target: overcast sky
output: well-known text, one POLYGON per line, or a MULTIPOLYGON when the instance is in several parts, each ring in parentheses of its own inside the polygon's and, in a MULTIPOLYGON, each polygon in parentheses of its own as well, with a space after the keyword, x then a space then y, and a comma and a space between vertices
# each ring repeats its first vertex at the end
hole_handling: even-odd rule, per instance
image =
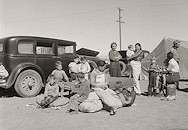
POLYGON ((151 51, 157 46, 164 37, 188 41, 188 0, 0 0, 0 37, 5 37, 15 35, 27 35, 48 37, 69 40, 77 42, 77 47, 79 48, 83 47, 99 51, 101 55, 107 55, 110 49, 111 42, 117 42, 119 48, 119 27, 117 22, 118 18, 118 11, 117 7, 123 8, 122 15, 122 20, 126 23, 122 25, 122 48, 127 49, 128 44, 135 44, 136 42, 140 42, 144 49, 151 51))

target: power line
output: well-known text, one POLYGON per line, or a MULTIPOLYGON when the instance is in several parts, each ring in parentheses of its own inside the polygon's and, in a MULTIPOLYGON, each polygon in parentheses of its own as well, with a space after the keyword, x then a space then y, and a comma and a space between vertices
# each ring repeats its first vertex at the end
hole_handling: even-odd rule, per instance
POLYGON ((34 18, 30 18, 15 20, 11 20, 3 21, 6 23, 16 23, 28 21, 34 21, 47 20, 51 19, 52 20, 58 18, 68 17, 72 16, 87 15, 93 13, 98 13, 107 11, 112 10, 114 10, 114 8, 105 8, 101 9, 95 10, 81 11, 83 12, 68 13, 59 15, 51 16, 43 17, 37 18, 39 17, 34 18))
POLYGON ((126 22, 121 21, 122 16, 121 15, 121 11, 124 11, 122 9, 118 7, 119 13, 119 20, 116 21, 119 23, 119 37, 120 47, 120 51, 122 49, 121 38, 121 24, 126 22))

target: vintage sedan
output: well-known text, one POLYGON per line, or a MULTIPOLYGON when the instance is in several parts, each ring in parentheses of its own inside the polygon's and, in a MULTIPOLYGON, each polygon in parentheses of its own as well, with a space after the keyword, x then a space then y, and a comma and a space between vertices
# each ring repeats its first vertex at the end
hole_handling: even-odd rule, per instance
POLYGON ((68 75, 69 75, 68 64, 74 59, 76 52, 76 44, 75 42, 63 40, 47 38, 38 37, 24 36, 12 36, 14 37, 9 37, 0 39, 0 61, 7 71, 8 71, 9 75, 5 80, 0 80, 0 87, 3 88, 7 89, 13 86, 14 86, 15 90, 19 96, 24 97, 32 97, 37 95, 45 84, 47 78, 55 68, 55 62, 58 60, 62 61, 63 65, 63 68, 67 74, 68 75))

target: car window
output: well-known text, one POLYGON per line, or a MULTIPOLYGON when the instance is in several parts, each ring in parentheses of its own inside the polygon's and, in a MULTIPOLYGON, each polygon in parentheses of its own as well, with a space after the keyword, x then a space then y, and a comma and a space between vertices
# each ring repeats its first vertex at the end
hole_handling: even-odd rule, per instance
POLYGON ((33 54, 33 48, 34 42, 32 41, 19 41, 18 46, 18 52, 24 54, 33 54))
POLYGON ((58 48, 58 55, 61 55, 67 53, 73 53, 73 46, 63 46, 59 45, 58 48))
POLYGON ((3 43, 0 42, 0 52, 4 51, 3 50, 3 43))
POLYGON ((41 42, 37 42, 36 50, 36 54, 40 54, 49 55, 53 55, 54 53, 53 48, 53 44, 51 43, 41 42))

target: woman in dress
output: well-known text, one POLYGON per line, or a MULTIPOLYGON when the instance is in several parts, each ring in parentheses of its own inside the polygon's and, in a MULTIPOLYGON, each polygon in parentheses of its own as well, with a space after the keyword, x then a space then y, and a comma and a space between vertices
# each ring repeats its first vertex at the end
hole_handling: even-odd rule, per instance
POLYGON ((119 60, 123 58, 122 57, 121 55, 117 50, 116 52, 117 45, 114 41, 111 45, 111 51, 109 53, 110 66, 109 67, 110 76, 113 77, 121 77, 121 70, 119 60))

